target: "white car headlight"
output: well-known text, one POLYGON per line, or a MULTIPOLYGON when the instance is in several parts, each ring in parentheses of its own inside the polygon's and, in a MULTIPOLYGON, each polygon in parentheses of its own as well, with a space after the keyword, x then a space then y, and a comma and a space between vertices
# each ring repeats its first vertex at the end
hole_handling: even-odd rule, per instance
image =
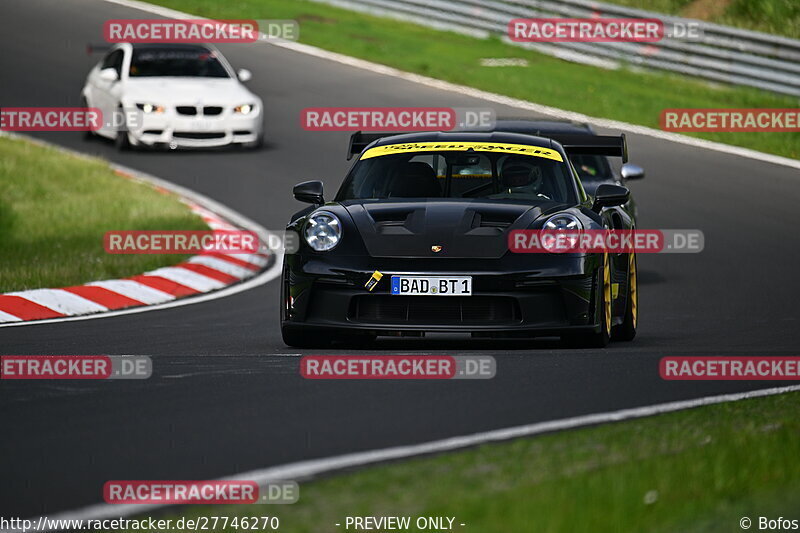
POLYGON ((255 105, 253 104, 243 104, 238 106, 234 107, 234 112, 237 113, 244 115, 247 115, 255 111, 255 105))
POLYGON ((139 110, 143 111, 146 114, 158 114, 164 112, 164 107, 156 104, 150 103, 137 103, 136 106, 139 110))
POLYGON ((338 244, 341 239, 342 229, 340 220, 334 214, 324 211, 320 211, 311 215, 307 221, 304 233, 305 238, 310 247, 316 251, 328 251, 334 248, 338 244))
POLYGON ((549 218, 545 223, 543 227, 544 230, 582 230, 583 226, 579 219, 575 216, 567 213, 560 213, 549 218))

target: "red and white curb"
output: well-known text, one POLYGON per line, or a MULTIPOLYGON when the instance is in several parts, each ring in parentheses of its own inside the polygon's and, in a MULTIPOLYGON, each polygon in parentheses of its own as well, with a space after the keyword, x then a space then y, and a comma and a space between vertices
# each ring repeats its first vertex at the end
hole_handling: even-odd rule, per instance
MULTIPOLYGON (((98 281, 71 287, 36 289, 0 294, 0 327, 5 326, 109 316, 198 302, 239 292, 267 282, 277 276, 280 262, 280 251, 271 251, 262 247, 257 254, 232 254, 212 252, 196 255, 181 263, 127 278, 98 281)), ((149 184, 163 193, 176 195, 214 231, 250 230, 256 233, 261 243, 268 242, 269 232, 259 225, 204 196, 160 179, 112 163, 112 168, 120 176, 149 184)), ((80 157, 86 157, 79 153, 64 150, 80 157)), ((48 142, 32 141, 52 147, 48 142)))

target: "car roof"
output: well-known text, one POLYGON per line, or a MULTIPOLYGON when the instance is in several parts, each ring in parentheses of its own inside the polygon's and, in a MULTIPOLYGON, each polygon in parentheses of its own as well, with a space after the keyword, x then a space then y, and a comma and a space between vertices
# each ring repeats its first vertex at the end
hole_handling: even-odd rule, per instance
POLYGON ((562 152, 560 145, 548 138, 519 133, 513 133, 502 131, 489 131, 487 132, 424 132, 393 135, 382 137, 368 146, 370 147, 384 146, 403 143, 424 142, 491 142, 528 145, 551 148, 555 148, 562 152))
POLYGON ((135 50, 172 50, 195 51, 209 51, 212 49, 208 45, 200 44, 162 43, 131 43, 131 47, 135 50))
POLYGON ((579 134, 584 134, 589 133, 594 134, 594 130, 588 124, 557 120, 538 120, 516 119, 497 119, 493 130, 519 133, 544 135, 551 134, 568 134, 572 133, 579 134))

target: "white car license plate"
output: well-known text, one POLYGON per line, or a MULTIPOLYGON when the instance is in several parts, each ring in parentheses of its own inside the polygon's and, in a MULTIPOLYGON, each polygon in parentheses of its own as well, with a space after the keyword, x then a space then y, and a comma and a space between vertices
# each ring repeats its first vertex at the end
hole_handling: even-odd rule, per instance
POLYGON ((451 276, 443 277, 421 276, 404 276, 392 276, 391 281, 391 295, 400 295, 469 296, 472 294, 472 280, 471 276, 451 276))
POLYGON ((203 119, 198 119, 190 122, 190 130, 194 131, 203 132, 209 131, 213 128, 214 124, 212 121, 203 119))

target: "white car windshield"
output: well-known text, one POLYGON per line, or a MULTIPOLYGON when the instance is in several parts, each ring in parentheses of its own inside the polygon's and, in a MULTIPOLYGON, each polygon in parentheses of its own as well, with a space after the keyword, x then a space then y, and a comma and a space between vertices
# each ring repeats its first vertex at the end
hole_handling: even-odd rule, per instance
POLYGON ((134 48, 129 73, 129 77, 189 77, 230 78, 229 74, 219 60, 215 52, 202 47, 182 48, 134 48))

